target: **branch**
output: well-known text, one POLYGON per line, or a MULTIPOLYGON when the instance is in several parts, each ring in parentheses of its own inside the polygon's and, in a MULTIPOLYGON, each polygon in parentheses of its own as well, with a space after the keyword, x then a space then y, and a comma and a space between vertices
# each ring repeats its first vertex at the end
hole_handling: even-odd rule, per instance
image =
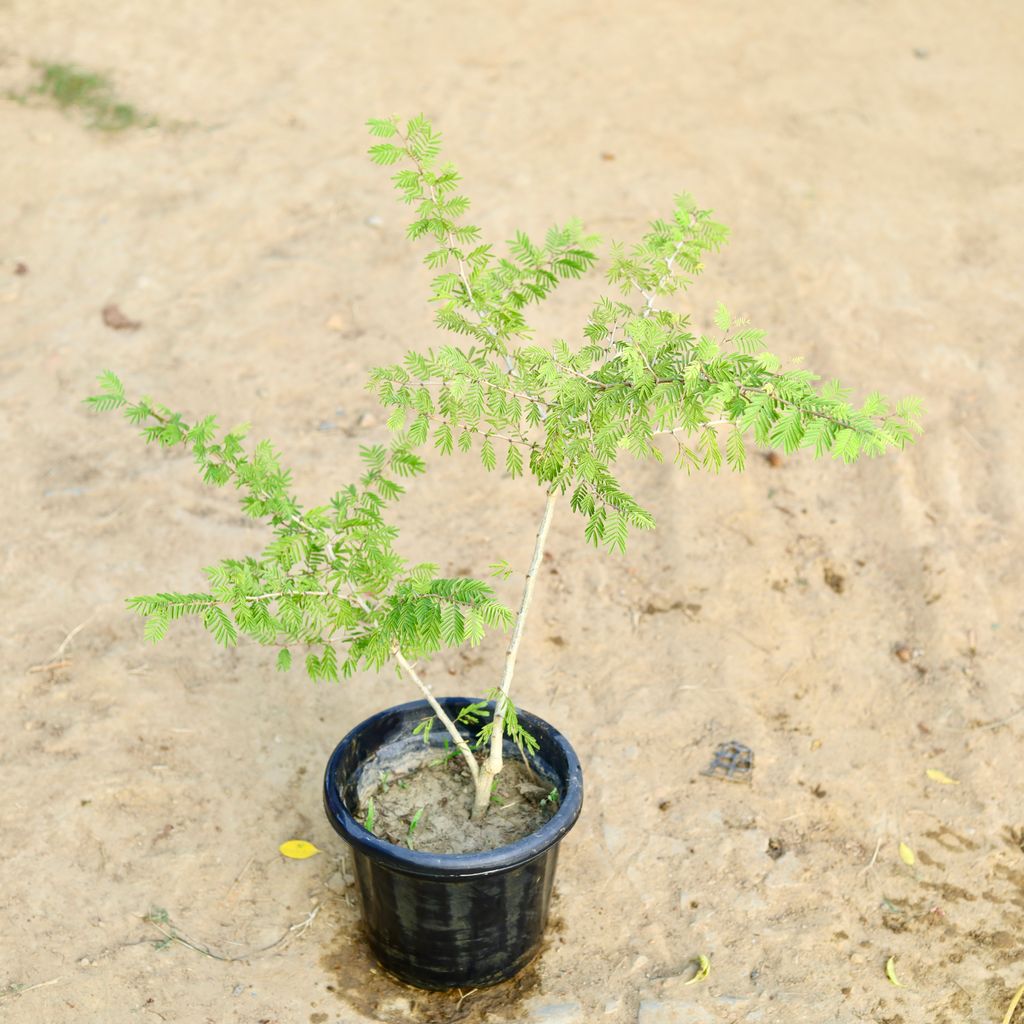
POLYGON ((456 726, 437 701, 429 687, 416 672, 412 666, 397 648, 394 656, 402 670, 405 671, 422 692, 434 713, 452 738, 457 748, 463 757, 475 783, 478 779, 479 773, 479 767, 467 743, 458 730, 456 726))
POLYGON ((639 289, 645 297, 646 301, 642 310, 640 316, 644 318, 648 317, 654 309, 654 305, 655 297, 672 274, 672 266, 684 243, 685 239, 680 239, 677 243, 672 255, 666 261, 666 271, 656 285, 654 291, 650 293, 643 292, 643 289, 639 289))
POLYGON ((473 816, 478 817, 486 808, 490 799, 491 781, 500 772, 502 765, 502 749, 504 734, 504 721, 519 648, 532 599, 538 571, 540 567, 558 493, 553 488, 548 491, 544 509, 538 530, 532 560, 526 576, 519 610, 506 653, 504 671, 493 717, 488 759, 477 781, 476 799, 473 816))

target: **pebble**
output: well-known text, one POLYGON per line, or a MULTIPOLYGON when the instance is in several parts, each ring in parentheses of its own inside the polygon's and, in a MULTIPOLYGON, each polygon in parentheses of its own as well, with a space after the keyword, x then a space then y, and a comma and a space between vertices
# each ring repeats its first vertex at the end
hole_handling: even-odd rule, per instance
POLYGON ((585 1018, 582 1005, 578 1002, 568 1002, 566 1003, 548 1004, 532 1008, 529 1020, 533 1024, 585 1024, 585 1018))
POLYGON ((637 1024, 715 1024, 715 1019, 708 1010, 698 1004, 688 1000, 662 1000, 646 999, 641 1001, 637 1020, 637 1024))
POLYGON ((387 1019, 388 1016, 393 1016, 408 1017, 412 1012, 413 1008, 411 1000, 405 997, 399 996, 386 1001, 378 1005, 377 1009, 381 1014, 383 1019, 387 1019))
POLYGON ((364 412, 360 417, 358 421, 358 426, 362 428, 371 428, 377 425, 377 419, 369 412, 364 412))

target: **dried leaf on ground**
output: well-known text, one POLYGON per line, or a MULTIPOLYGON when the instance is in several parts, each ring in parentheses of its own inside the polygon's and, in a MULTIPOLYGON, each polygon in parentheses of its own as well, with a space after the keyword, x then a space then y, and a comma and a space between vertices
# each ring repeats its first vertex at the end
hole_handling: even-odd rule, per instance
POLYGON ((693 977, 683 984, 687 985, 691 985, 704 980, 708 977, 710 970, 710 962, 707 956, 701 954, 695 962, 697 965, 697 971, 693 977))
POLYGON ((105 325, 115 330, 123 330, 134 331, 139 329, 142 325, 141 321, 133 320, 125 315, 121 309, 115 304, 110 303, 103 307, 102 312, 102 318, 105 325))
POLYGON ((896 987, 905 987, 898 979, 895 972, 895 956, 890 956, 886 962, 885 971, 886 976, 892 985, 896 987))

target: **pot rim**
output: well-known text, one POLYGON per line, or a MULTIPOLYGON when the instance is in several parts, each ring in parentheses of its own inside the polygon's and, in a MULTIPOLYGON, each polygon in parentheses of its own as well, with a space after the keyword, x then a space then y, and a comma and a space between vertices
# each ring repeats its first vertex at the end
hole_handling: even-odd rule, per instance
MULTIPOLYGON (((388 716, 431 710, 424 699, 390 707, 377 713, 350 730, 335 748, 328 762, 324 779, 324 803, 328 818, 337 833, 358 851, 396 871, 408 874, 450 879, 473 877, 512 870, 544 854, 564 837, 574 825, 581 811, 583 793, 582 772, 578 757, 566 737, 544 720, 517 707, 517 715, 529 732, 545 731, 565 760, 565 771, 558 773, 565 790, 555 813, 537 830, 511 844, 480 852, 459 854, 441 854, 413 850, 392 844, 374 835, 363 827, 345 806, 336 777, 347 748, 364 732, 388 716)), ((456 709, 476 701, 465 697, 438 698, 441 707, 456 709)))

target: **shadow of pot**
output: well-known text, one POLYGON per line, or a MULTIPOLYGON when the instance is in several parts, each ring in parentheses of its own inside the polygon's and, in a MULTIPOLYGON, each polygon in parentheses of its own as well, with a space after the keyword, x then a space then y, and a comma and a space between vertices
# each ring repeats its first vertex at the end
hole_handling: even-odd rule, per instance
MULTIPOLYGON (((324 802, 328 820, 352 850, 365 930, 372 951, 384 969, 407 983, 429 990, 483 987, 508 979, 524 967, 538 952, 545 929, 560 842, 576 822, 582 806, 583 789, 580 762, 565 737, 544 721, 517 708, 520 723, 538 742, 538 751, 530 758, 534 771, 550 780, 560 797, 556 812, 538 830, 508 846, 471 854, 439 854, 410 850, 379 839, 356 821, 358 787, 364 770, 375 771, 375 762, 390 748, 407 745, 414 727, 431 712, 426 701, 416 701, 383 711, 361 723, 341 741, 329 759, 324 780, 324 802)), ((446 698, 439 701, 452 719, 471 698, 446 698)), ((518 750, 506 740, 506 757, 519 757, 518 750)), ((444 729, 434 729, 438 746, 444 729)))

